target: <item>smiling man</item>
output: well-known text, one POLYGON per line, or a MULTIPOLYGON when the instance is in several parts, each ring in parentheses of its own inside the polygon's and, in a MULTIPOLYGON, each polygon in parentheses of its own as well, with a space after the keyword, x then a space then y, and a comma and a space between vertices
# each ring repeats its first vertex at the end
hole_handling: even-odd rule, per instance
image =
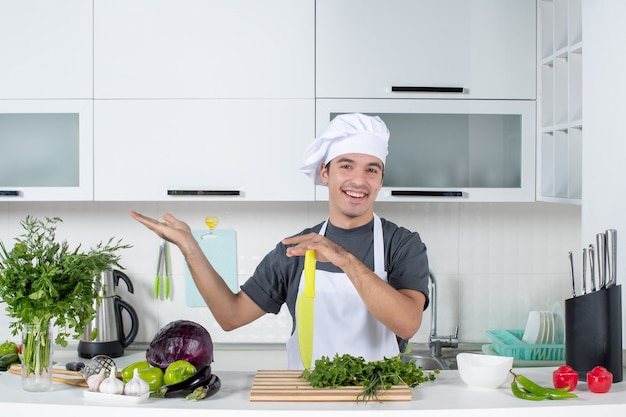
POLYGON ((329 190, 329 217, 324 221, 291 237, 283 239, 263 260, 237 293, 232 292, 206 259, 194 238, 188 225, 166 213, 163 223, 131 211, 134 218, 181 249, 196 285, 220 326, 226 330, 232 330, 252 322, 266 313, 278 313, 285 303, 293 318, 292 333, 287 343, 288 366, 291 370, 304 368, 299 342, 296 302, 304 287, 304 261, 306 252, 312 250, 315 254, 315 291, 312 321, 312 360, 344 354, 361 356, 369 362, 397 355, 421 326, 423 312, 428 304, 428 280, 429 270, 426 248, 419 235, 374 214, 374 203, 382 185, 389 138, 388 128, 380 118, 356 113, 337 116, 307 149, 301 170, 317 184, 327 186, 329 190))

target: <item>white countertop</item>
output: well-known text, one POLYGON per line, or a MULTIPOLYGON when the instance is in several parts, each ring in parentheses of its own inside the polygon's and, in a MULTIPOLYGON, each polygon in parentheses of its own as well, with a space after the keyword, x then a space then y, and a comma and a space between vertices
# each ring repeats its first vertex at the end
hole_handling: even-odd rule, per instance
MULTIPOLYGON (((190 401, 183 398, 167 399, 150 398, 141 404, 101 404, 84 398, 83 389, 55 382, 51 391, 36 393, 27 392, 22 389, 20 376, 4 372, 0 373, 0 399, 3 415, 13 415, 41 411, 49 414, 82 415, 87 412, 90 417, 109 416, 111 412, 142 417, 172 416, 172 410, 184 410, 186 416, 198 415, 206 416, 209 409, 221 416, 304 416, 373 415, 380 416, 381 410, 387 415, 415 415, 417 410, 423 415, 442 416, 501 416, 504 412, 508 416, 528 416, 531 412, 533 417, 563 415, 588 417, 590 412, 599 412, 611 415, 623 415, 626 410, 626 382, 615 383, 608 394, 594 394, 588 391, 585 383, 579 383, 576 392, 580 398, 564 400, 524 401, 513 396, 508 383, 496 390, 471 389, 460 380, 457 371, 441 371, 436 381, 424 383, 412 390, 414 397, 413 401, 380 403, 334 402, 250 402, 249 397, 251 386, 255 375, 254 371, 230 371, 216 363, 213 371, 222 380, 222 388, 215 396, 201 401, 190 401)), ((545 386, 551 386, 551 375, 554 367, 540 368, 517 368, 518 372, 545 386)), ((119 368, 145 358, 144 353, 135 351, 115 360, 119 368)), ((61 363, 74 360, 88 362, 72 353, 55 353, 55 359, 61 363)), ((275 369, 266 367, 260 359, 258 369, 275 369)), ((246 357, 254 357, 254 352, 243 352, 246 357)), ((216 350, 216 358, 221 356, 216 350)))

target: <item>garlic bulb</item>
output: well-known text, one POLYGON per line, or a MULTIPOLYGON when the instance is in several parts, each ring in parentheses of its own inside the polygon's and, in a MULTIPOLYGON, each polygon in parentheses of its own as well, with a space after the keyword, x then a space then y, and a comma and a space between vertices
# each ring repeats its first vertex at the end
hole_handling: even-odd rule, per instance
POLYGON ((117 371, 115 366, 113 366, 110 371, 110 375, 101 382, 99 389, 101 393, 116 394, 123 394, 124 388, 124 382, 117 378, 117 371))
POLYGON ((103 367, 98 374, 94 374, 89 376, 87 380, 88 388, 89 391, 98 392, 101 384, 104 379, 106 378, 105 373, 106 370, 103 367))
POLYGON ((150 387, 148 383, 139 376, 139 371, 136 367, 133 372, 133 378, 127 382, 124 388, 124 394, 130 396, 140 396, 145 394, 150 391, 150 387))

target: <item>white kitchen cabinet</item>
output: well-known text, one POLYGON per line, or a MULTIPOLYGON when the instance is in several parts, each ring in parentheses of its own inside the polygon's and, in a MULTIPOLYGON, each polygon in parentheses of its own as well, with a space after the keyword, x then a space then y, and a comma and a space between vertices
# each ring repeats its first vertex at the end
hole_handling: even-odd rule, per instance
POLYGON ((414 98, 525 99, 534 100, 536 96, 536 0, 316 0, 316 97, 321 98, 414 98), (461 92, 446 92, 450 87, 461 92))
POLYGON ((0 100, 0 201, 87 201, 93 199, 93 100, 0 100))
POLYGON ((537 0, 537 6, 539 15, 538 58, 538 108, 537 151, 539 160, 537 178, 537 200, 542 201, 575 204, 582 204, 582 159, 583 137, 582 81, 582 0, 537 0))
MULTIPOLYGON (((401 100, 379 99, 319 99, 316 103, 316 126, 319 133, 337 114, 357 112, 380 116, 390 130, 389 151, 386 161, 383 189, 378 193, 378 201, 409 202, 423 201, 450 202, 496 202, 535 201, 535 102, 528 100, 401 100)), ((328 200, 328 187, 316 186, 316 200, 328 200)))
POLYGON ((309 98, 314 96, 314 0, 229 0, 94 0, 94 98, 309 98))
POLYGON ((314 99, 271 100, 251 99, 198 100, 95 100, 95 200, 150 201, 312 201, 314 197, 314 186, 304 174, 298 172, 304 151, 314 136, 314 99))
POLYGON ((83 99, 92 97, 93 86, 92 47, 92 2, 81 0, 57 0, 53 1, 37 0, 0 0, 0 99, 83 99))

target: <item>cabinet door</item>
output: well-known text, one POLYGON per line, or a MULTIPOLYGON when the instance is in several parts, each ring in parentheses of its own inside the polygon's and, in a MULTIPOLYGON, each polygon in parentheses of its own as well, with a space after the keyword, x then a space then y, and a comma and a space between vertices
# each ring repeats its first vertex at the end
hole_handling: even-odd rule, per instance
POLYGON ((0 201, 69 201, 76 200, 85 201, 93 199, 93 100, 0 100, 0 201))
POLYGON ((228 0, 95 0, 94 28, 95 98, 305 98, 314 96, 314 0, 228 0))
POLYGON ((535 99, 535 87, 536 13, 534 0, 317 0, 316 8, 316 97, 321 98, 380 98, 425 97, 491 99, 535 99), (400 92, 392 91, 392 87, 404 87, 461 88, 463 92, 400 92))
POLYGON ((60 99, 73 98, 92 98, 92 1, 76 0, 57 0, 53 1, 33 0, 0 0, 0 95, 0 99, 17 99, 50 98, 60 99))
MULTIPOLYGON (((378 201, 495 202, 535 201, 535 102, 527 100, 441 100, 331 99, 317 100, 316 115, 318 133, 338 114, 357 112, 380 116, 390 130, 389 153, 386 160, 383 190, 378 193, 378 201)), ((328 187, 316 186, 316 200, 328 200, 328 187)))
POLYGON ((306 176, 299 173, 299 166, 305 149, 314 136, 314 100, 95 100, 95 200, 154 201, 240 201, 312 201, 314 197, 314 186, 306 176))

